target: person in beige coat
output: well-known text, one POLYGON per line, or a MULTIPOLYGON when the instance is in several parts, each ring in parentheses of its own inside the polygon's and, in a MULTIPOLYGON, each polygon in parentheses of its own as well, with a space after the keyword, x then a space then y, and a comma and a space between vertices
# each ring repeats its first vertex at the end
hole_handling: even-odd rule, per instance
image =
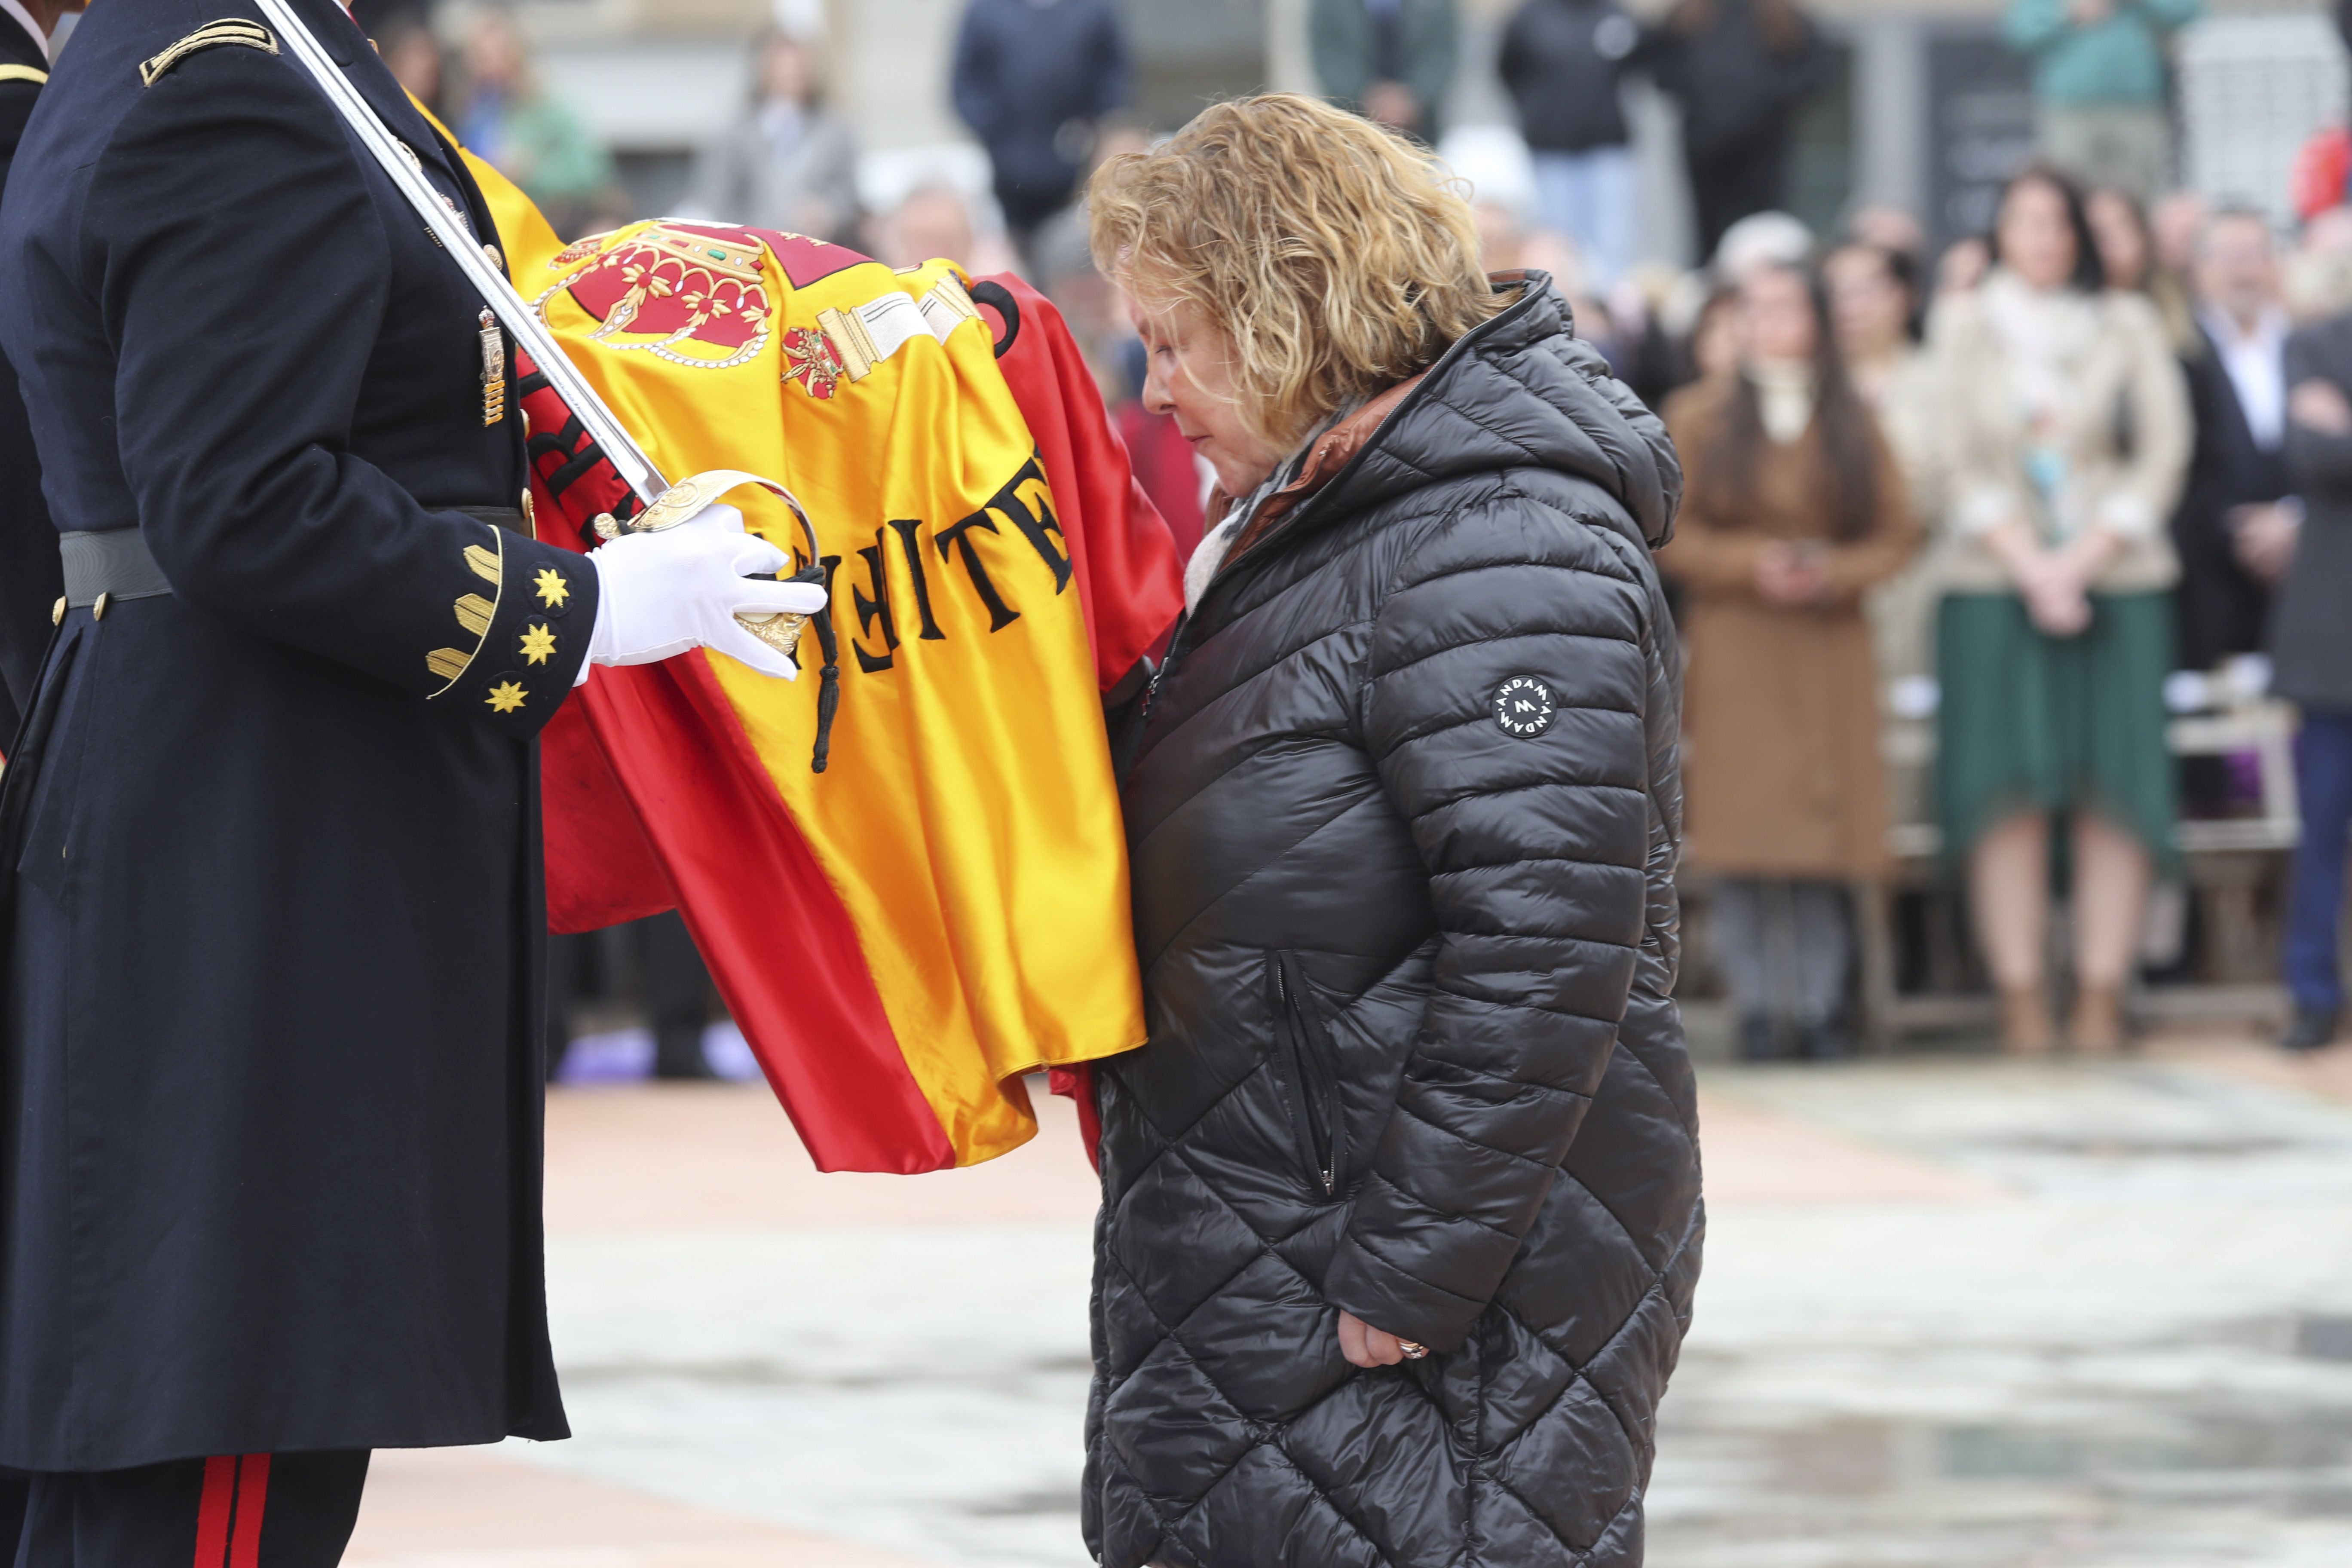
POLYGON ((1881 683, 1933 675, 1934 617, 1940 590, 1937 571, 1937 520, 1941 513, 1941 416, 1929 359, 1915 324, 1919 311, 1919 278, 1910 256, 1860 240, 1850 240, 1825 254, 1820 266, 1838 345, 1855 391, 1874 416, 1903 476, 1909 505, 1927 542, 1904 570, 1866 595, 1866 612, 1874 629, 1881 683))
POLYGON ((1899 571, 1916 545, 1902 474, 1845 373, 1818 288, 1802 269, 1781 265, 1755 273, 1742 287, 1738 309, 1740 368, 1679 392, 1664 412, 1688 476, 1683 513, 1660 565, 1685 592, 1686 865, 1715 874, 1717 950, 1739 1013, 1742 1053, 1754 1060, 1781 1055, 1791 1030, 1799 1055, 1834 1057, 1847 1048, 1843 1005, 1853 945, 1845 883, 1881 873, 1885 864, 1886 816, 1871 631, 1862 605, 1865 591, 1899 571))
POLYGON ((2114 1049, 2125 1036, 2122 999, 2155 866, 2172 858, 2177 786, 2161 688, 2174 660, 2170 591, 2179 573, 2167 529, 2191 450, 2190 414, 2183 376, 2159 314, 2145 295, 2107 288, 2079 194, 2060 175, 2036 168, 2013 179, 1998 206, 1993 269, 1977 290, 1944 299, 1929 331, 1943 425, 1951 552, 1941 561, 1937 795, 1948 855, 1966 862, 1978 938, 2002 998, 2004 1043, 2018 1052, 2049 1048, 2056 1034, 2045 973, 2053 822, 2068 826, 2075 997, 2068 1036, 2078 1049, 2114 1049))

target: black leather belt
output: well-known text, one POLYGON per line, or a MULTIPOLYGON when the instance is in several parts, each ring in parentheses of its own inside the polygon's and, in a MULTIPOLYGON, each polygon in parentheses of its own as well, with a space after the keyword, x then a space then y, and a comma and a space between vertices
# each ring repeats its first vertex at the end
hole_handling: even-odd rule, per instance
POLYGON ((73 608, 90 607, 102 595, 120 601, 170 595, 172 588, 147 547, 141 531, 136 527, 105 531, 66 531, 59 535, 67 606, 73 608))
MULTIPOLYGON (((59 536, 67 607, 79 609, 93 605, 101 595, 116 601, 169 595, 173 588, 151 553, 140 530, 136 527, 101 531, 64 531, 59 536)), ((524 514, 518 509, 460 507, 438 509, 457 511, 491 526, 524 532, 524 514)))

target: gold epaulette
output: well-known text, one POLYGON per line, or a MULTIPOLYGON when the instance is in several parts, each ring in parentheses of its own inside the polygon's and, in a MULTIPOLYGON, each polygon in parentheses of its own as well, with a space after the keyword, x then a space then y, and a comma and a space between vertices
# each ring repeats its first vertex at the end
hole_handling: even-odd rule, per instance
POLYGON ((48 73, 37 68, 13 64, 0 65, 0 82, 16 81, 25 81, 36 84, 45 84, 48 79, 48 73))
POLYGON ((213 22, 188 35, 142 64, 140 71, 143 84, 150 88, 183 60, 198 52, 216 47, 232 45, 257 49, 275 56, 280 52, 277 37, 267 26, 248 20, 232 18, 213 22))

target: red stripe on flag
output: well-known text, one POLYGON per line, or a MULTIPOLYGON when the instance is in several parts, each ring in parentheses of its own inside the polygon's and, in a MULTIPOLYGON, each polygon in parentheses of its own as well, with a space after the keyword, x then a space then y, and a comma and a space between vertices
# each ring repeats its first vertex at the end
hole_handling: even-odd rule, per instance
POLYGON ((1171 530, 1137 482, 1124 441, 1107 416, 1097 384, 1055 306, 1021 279, 1007 272, 974 281, 1000 284, 1015 300, 1023 325, 1010 347, 1001 351, 998 365, 1023 415, 1046 473, 1094 649, 1099 687, 1109 691, 1163 638, 1182 608, 1182 570, 1171 530))
POLYGON ((226 1555, 235 1495, 237 1461, 233 1457, 209 1457, 205 1461, 193 1568, 222 1568, 226 1555))
POLYGON ((726 1001, 814 1163, 822 1170, 913 1173, 955 1166, 957 1153, 906 1061, 859 943, 858 931, 786 807, 704 657, 696 652, 651 666, 600 669, 574 698, 629 797, 661 806, 640 816, 643 832, 678 894, 680 910, 726 1001))
POLYGON ((271 1457, 267 1453, 245 1456, 239 1461, 237 1494, 234 1538, 230 1548, 227 1568, 259 1568, 259 1551, 268 1495, 271 1457))

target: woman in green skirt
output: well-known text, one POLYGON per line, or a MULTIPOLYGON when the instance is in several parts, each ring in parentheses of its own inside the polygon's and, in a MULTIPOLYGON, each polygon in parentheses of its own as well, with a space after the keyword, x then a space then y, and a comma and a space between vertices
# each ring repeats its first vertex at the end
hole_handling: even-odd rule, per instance
POLYGON ((2172 857, 2176 786, 2161 688, 2172 660, 2170 591, 2179 573, 2166 528, 2189 454, 2192 426, 2183 378, 2158 314, 2144 296, 2105 289, 2080 195, 2062 176, 2037 167, 2012 180, 1999 204, 1992 270, 1979 289, 1938 306, 1931 343, 1943 414, 1954 546, 1937 635, 1941 689, 1937 797, 1948 852, 1966 860, 1978 938, 2001 995, 2004 1045, 2015 1052, 2048 1049, 2057 1038, 2046 973, 2053 822, 2067 826, 2074 987, 2068 1037, 2076 1049, 2114 1049, 2124 1038, 2123 994, 2154 868, 2172 857))

